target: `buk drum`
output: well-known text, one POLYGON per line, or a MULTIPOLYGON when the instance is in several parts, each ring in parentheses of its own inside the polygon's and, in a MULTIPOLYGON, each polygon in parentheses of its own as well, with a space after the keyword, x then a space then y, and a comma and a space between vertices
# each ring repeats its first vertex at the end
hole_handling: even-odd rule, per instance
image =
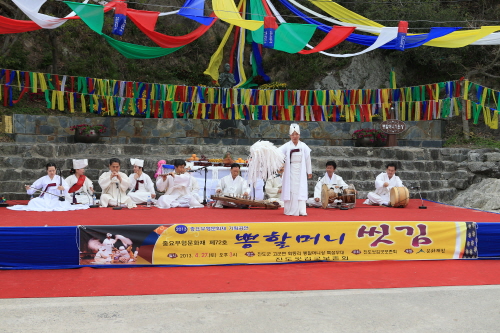
POLYGON ((338 207, 342 209, 350 209, 355 208, 356 204, 356 191, 354 187, 355 186, 351 184, 347 189, 344 189, 342 194, 340 197, 340 201, 341 199, 340 206, 338 203, 338 207))
POLYGON ((326 209, 327 208, 329 204, 333 204, 336 199, 337 199, 338 195, 333 188, 329 188, 327 184, 323 184, 322 187, 321 200, 322 204, 322 208, 326 209))
POLYGON ((321 197, 322 207, 325 209, 329 207, 338 208, 344 208, 350 209, 355 207, 356 203, 356 191, 353 185, 349 185, 347 189, 339 190, 338 189, 339 193, 337 193, 335 188, 329 188, 327 184, 323 184, 322 189, 321 197))
POLYGON ((408 205, 410 197, 409 194, 407 187, 392 187, 390 191, 390 203, 392 207, 399 208, 404 208, 408 205))

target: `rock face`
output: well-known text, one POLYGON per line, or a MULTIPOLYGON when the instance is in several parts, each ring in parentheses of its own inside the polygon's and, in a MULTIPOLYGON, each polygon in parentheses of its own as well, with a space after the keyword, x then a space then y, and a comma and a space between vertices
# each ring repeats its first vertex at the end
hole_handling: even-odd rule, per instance
MULTIPOLYGON (((315 89, 376 89, 382 87, 389 87, 389 73, 394 66, 386 59, 384 57, 372 54, 366 54, 353 58, 349 66, 338 71, 329 73, 320 81, 314 83, 315 89)), ((395 70, 399 73, 405 73, 405 70, 395 70)))
POLYGON ((480 183, 471 185, 467 190, 460 192, 456 198, 451 203, 457 206, 473 208, 500 213, 500 179, 488 178, 490 179, 483 179, 480 183))

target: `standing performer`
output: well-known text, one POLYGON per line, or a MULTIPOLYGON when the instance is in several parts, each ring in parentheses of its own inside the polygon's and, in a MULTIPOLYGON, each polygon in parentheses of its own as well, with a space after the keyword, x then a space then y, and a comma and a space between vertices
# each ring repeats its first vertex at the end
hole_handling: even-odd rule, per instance
POLYGON ((73 160, 73 167, 70 172, 71 175, 65 179, 68 184, 70 188, 66 197, 69 202, 73 204, 83 204, 90 205, 94 203, 92 197, 94 192, 93 185, 92 181, 84 175, 85 171, 84 168, 88 166, 88 159, 82 159, 80 160, 73 160))
POLYGON ((341 177, 335 174, 334 173, 337 167, 336 163, 333 161, 328 161, 326 164, 326 171, 324 176, 319 179, 315 187, 314 194, 314 198, 309 198, 307 202, 310 206, 317 207, 322 207, 321 196, 322 188, 323 184, 327 184, 328 188, 333 188, 336 193, 342 193, 342 188, 347 188, 348 186, 341 177))
POLYGON ((129 208, 133 208, 137 205, 127 196, 125 191, 128 189, 130 184, 129 179, 124 173, 120 172, 120 160, 117 158, 111 158, 109 162, 109 171, 102 174, 99 179, 98 182, 102 190, 100 201, 101 207, 116 206, 120 206, 124 203, 129 208))
POLYGON ((291 141, 281 146, 279 150, 285 155, 285 159, 282 190, 281 198, 284 202, 284 215, 306 216, 306 201, 308 198, 308 179, 312 178, 311 158, 310 155, 311 149, 304 143, 300 141, 300 129, 298 124, 291 124, 289 132, 291 141))
POLYGON ((394 187, 402 187, 403 183, 399 177, 395 175, 397 168, 396 163, 389 163, 386 167, 386 172, 381 173, 376 177, 375 184, 376 189, 375 192, 369 192, 367 196, 369 198, 363 203, 370 205, 379 205, 383 206, 390 207, 390 190, 394 187))
POLYGON ((276 202, 279 203, 280 207, 284 207, 284 202, 280 200, 281 195, 282 191, 282 176, 284 169, 285 168, 281 168, 278 172, 277 174, 267 180, 265 186, 265 193, 266 193, 268 197, 268 201, 272 202, 276 202))
POLYGON ((37 191, 41 193, 39 197, 34 198, 29 201, 28 205, 16 205, 6 208, 13 210, 36 211, 66 211, 84 209, 88 209, 88 205, 71 205, 69 201, 66 198, 69 187, 65 180, 58 175, 56 175, 56 165, 53 163, 48 163, 46 166, 47 175, 38 179, 31 186, 27 185, 25 186, 27 193, 31 195, 37 191), (59 199, 65 199, 62 201, 59 199))
POLYGON ((175 171, 158 177, 156 184, 159 191, 165 191, 165 194, 160 197, 156 204, 158 208, 166 209, 179 207, 200 208, 205 207, 197 201, 191 192, 191 182, 196 181, 189 173, 185 173, 185 168, 186 164, 184 160, 176 159, 174 162, 175 171))
POLYGON ((130 190, 128 194, 127 194, 135 204, 147 203, 148 197, 154 199, 156 195, 153 182, 150 177, 145 173, 143 169, 144 161, 139 159, 130 159, 131 163, 133 166, 134 173, 132 173, 129 177, 130 184, 129 188, 130 190))
MULTIPOLYGON (((220 179, 217 186, 216 191, 217 194, 237 196, 241 195, 248 196, 248 185, 247 181, 240 176, 240 165, 237 163, 232 163, 230 170, 230 174, 220 179)), ((217 201, 215 208, 222 208, 223 206, 232 207, 230 206, 238 207, 235 203, 217 201)))

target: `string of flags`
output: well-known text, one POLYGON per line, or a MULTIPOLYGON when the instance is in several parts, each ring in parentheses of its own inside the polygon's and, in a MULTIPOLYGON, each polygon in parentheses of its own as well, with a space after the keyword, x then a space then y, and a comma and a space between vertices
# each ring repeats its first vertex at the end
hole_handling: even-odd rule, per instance
POLYGON ((270 90, 235 88, 229 89, 201 86, 188 86, 115 80, 52 74, 5 69, 0 69, 0 102, 5 106, 14 106, 26 95, 39 96, 45 100, 47 108, 71 112, 80 111, 112 116, 142 115, 148 118, 238 119, 257 120, 274 120, 367 122, 376 119, 398 119, 404 121, 412 121, 442 119, 465 114, 466 119, 471 119, 477 125, 481 115, 487 125, 494 129, 498 129, 498 115, 500 107, 500 92, 466 80, 442 82, 418 86, 399 88, 335 90, 270 90))

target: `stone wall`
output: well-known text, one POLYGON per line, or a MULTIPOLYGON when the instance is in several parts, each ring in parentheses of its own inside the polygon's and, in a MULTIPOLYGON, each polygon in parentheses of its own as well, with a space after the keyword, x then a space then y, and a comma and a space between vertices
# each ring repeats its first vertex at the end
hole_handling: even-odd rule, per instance
MULTIPOLYGON (((12 119, 13 136, 15 141, 21 143, 74 143, 73 133, 69 128, 74 125, 83 124, 104 124, 108 129, 99 140, 103 143, 124 144, 193 144, 197 145, 212 144, 235 145, 250 145, 261 139, 269 140, 277 144, 283 144, 289 140, 288 133, 290 121, 228 120, 168 119, 125 118, 115 117, 90 118, 59 116, 43 116, 15 114, 12 119)), ((380 122, 351 123, 341 122, 298 122, 301 127, 301 140, 311 146, 353 146, 352 133, 361 128, 380 128, 380 122)), ((426 147, 442 147, 444 127, 444 121, 439 120, 431 121, 407 122, 407 130, 398 136, 398 142, 400 146, 426 147)))

